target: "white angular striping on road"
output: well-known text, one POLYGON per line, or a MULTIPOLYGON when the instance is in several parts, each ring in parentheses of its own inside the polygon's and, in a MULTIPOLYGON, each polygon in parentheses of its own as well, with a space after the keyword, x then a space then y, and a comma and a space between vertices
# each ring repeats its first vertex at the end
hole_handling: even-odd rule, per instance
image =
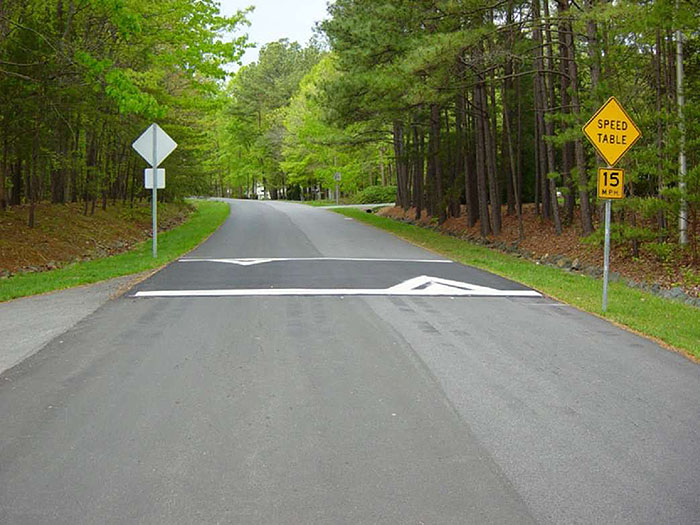
POLYGON ((305 257, 303 258, 183 258, 178 261, 182 263, 195 262, 204 262, 230 264, 242 266, 249 266, 274 262, 305 261, 320 261, 375 262, 396 262, 419 263, 431 263, 452 264, 454 261, 439 259, 404 259, 382 258, 352 258, 330 257, 305 257))
POLYGON ((477 296, 482 297, 541 297, 541 293, 531 290, 502 290, 424 275, 408 280, 386 289, 348 289, 344 288, 330 289, 297 288, 241 289, 179 290, 141 291, 136 293, 134 297, 146 298, 151 297, 221 297, 232 296, 236 297, 257 296, 438 296, 461 297, 477 296))

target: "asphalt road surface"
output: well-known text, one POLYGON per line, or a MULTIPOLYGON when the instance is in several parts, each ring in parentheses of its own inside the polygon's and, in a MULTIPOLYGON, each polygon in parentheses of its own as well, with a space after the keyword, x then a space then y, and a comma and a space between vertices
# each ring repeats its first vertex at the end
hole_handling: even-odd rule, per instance
POLYGON ((31 357, 0 376, 0 523, 243 523, 276 524, 339 523, 700 523, 700 367, 671 351, 499 277, 452 262, 331 212, 288 203, 231 201, 231 218, 206 243, 116 300, 111 301, 31 357))

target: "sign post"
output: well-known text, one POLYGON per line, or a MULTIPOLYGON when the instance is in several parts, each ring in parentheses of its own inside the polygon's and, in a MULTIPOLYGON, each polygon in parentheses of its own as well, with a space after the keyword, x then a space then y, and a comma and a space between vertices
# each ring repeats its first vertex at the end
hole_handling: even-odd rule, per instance
MULTIPOLYGON (((151 166, 152 196, 152 254, 155 259, 157 256, 157 188, 165 188, 165 175, 164 170, 158 170, 159 164, 177 147, 177 143, 168 135, 158 125, 154 123, 131 145, 151 166), (161 172, 163 177, 161 183, 161 172)), ((147 169, 145 175, 146 187, 148 187, 149 176, 147 169)))
POLYGON ((339 205, 339 183, 341 180, 341 173, 337 171, 334 175, 335 185, 335 197, 336 205, 339 205))
POLYGON ((603 312, 607 312, 609 272, 611 205, 612 199, 624 199, 624 170, 614 169, 615 165, 641 136, 641 132, 615 97, 610 97, 606 102, 593 116, 583 128, 583 132, 596 149, 600 155, 608 164, 608 168, 598 168, 598 199, 605 199, 605 233, 603 291, 602 308, 603 312))
MULTIPOLYGON (((152 254, 153 258, 157 258, 157 186, 158 186, 156 181, 157 177, 158 162, 157 161, 157 134, 155 131, 152 135, 152 159, 151 161, 153 173, 155 177, 152 189, 152 235, 153 239, 152 244, 152 254)), ((153 126, 157 126, 154 123, 153 126)))
POLYGON ((610 243, 610 235, 611 205, 612 199, 624 199, 624 170, 609 168, 599 168, 597 185, 598 193, 598 198, 605 199, 605 234, 604 257, 603 294, 602 310, 605 312, 607 308, 609 273, 610 243))

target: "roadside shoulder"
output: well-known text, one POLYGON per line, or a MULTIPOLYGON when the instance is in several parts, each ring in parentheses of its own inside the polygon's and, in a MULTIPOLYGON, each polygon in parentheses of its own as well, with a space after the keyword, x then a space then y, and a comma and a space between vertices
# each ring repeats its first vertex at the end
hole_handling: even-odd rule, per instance
POLYGON ((13 367, 40 350, 48 343, 68 330, 108 301, 121 295, 138 282, 151 275, 153 271, 115 278, 98 283, 67 289, 35 296, 25 297, 0 303, 0 374, 13 367))

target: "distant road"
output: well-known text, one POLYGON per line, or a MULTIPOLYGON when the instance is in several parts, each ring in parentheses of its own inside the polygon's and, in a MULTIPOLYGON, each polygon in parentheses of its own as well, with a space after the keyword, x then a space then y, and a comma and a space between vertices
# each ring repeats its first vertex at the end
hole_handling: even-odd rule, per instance
POLYGON ((222 228, 197 249, 92 314, 31 357, 0 376, 0 523, 233 523, 280 524, 325 523, 700 523, 700 367, 673 352, 505 279, 448 260, 327 210, 274 201, 231 201, 232 214, 222 228))

